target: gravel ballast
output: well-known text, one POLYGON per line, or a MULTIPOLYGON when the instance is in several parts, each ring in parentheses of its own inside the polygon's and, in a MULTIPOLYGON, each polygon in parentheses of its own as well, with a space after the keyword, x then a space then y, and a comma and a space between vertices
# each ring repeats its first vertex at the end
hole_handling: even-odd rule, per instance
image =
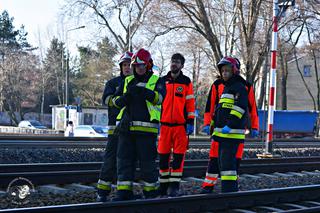
MULTIPOLYGON (((103 161, 104 152, 105 150, 101 148, 90 148, 92 149, 84 148, 72 148, 42 149, 21 149, 1 148, 0 163, 3 164, 10 164, 33 163, 50 163, 73 162, 96 162, 103 161)), ((320 156, 320 148, 284 148, 280 149, 275 149, 274 153, 283 157, 297 157, 316 156, 320 156)), ((208 159, 209 149, 189 149, 186 155, 186 159, 208 159)), ((251 158, 256 158, 256 154, 264 153, 262 149, 246 149, 244 153, 244 159, 251 158)))
MULTIPOLYGON (((94 191, 83 192, 75 191, 71 191, 63 194, 45 193, 37 191, 28 198, 28 203, 24 204, 17 204, 13 203, 10 197, 6 194, 2 195, 0 205, 0 209, 14 208, 31 207, 39 206, 56 205, 70 204, 83 203, 95 202, 96 196, 96 192, 94 191)), ((240 176, 240 190, 243 191, 261 189, 276 188, 283 187, 296 186, 316 184, 320 184, 320 172, 315 172, 314 174, 298 173, 290 177, 281 177, 277 176, 271 177, 249 178, 243 177, 245 176, 240 176)), ((188 181, 181 184, 181 194, 186 195, 199 194, 201 190, 201 182, 197 181, 188 181)), ((141 187, 136 186, 134 191, 141 195, 141 187)), ((220 192, 220 184, 219 182, 216 188, 216 192, 220 192)), ((115 190, 111 194, 111 198, 115 196, 115 190)))

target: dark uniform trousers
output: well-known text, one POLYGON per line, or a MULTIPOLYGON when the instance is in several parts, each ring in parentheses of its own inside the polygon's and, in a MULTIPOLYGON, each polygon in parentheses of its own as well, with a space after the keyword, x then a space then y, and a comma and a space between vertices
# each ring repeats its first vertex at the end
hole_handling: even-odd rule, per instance
POLYGON ((238 191, 238 183, 236 179, 231 179, 225 178, 223 177, 233 176, 236 178, 237 174, 235 173, 237 170, 237 164, 236 155, 240 142, 236 141, 223 141, 223 138, 222 141, 218 141, 219 145, 219 155, 218 159, 220 167, 219 167, 221 178, 221 192, 234 192, 238 191))
POLYGON ((132 196, 132 184, 134 180, 135 168, 136 161, 140 162, 139 163, 140 171, 140 179, 143 186, 143 192, 146 198, 151 198, 157 196, 158 185, 158 172, 156 163, 157 151, 156 147, 157 135, 152 133, 142 133, 130 132, 128 133, 119 135, 119 140, 117 156, 117 164, 118 186, 118 196, 125 198, 132 196), (124 186, 122 189, 122 185, 124 186))
MULTIPOLYGON (((213 140, 215 139, 211 138, 211 146, 210 150, 208 166, 207 167, 206 176, 204 181, 202 185, 202 187, 212 187, 212 188, 216 185, 219 174, 220 176, 219 157, 219 142, 213 140)), ((244 143, 235 141, 234 143, 239 144, 237 145, 236 160, 236 169, 238 175, 241 161, 242 159, 244 147, 244 143)), ((228 142, 223 142, 226 143, 228 142)))
MULTIPOLYGON (((118 142, 118 136, 112 134, 108 136, 108 140, 107 144, 103 161, 103 165, 102 165, 100 174, 99 179, 111 184, 112 181, 116 179, 116 158, 118 142)), ((112 188, 108 189, 111 190, 111 189, 112 188)))

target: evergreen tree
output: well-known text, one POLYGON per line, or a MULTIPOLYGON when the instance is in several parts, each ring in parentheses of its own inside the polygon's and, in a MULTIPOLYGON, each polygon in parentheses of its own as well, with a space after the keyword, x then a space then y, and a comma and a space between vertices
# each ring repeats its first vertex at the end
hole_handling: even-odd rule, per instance
POLYGON ((13 18, 10 18, 10 17, 7 11, 3 11, 3 12, 0 16, 0 42, 1 46, 5 46, 10 47, 19 46, 18 44, 17 37, 19 34, 19 30, 14 30, 13 22, 13 18))
POLYGON ((14 18, 9 16, 9 14, 5 9, 0 16, 0 44, 2 48, 6 47, 7 48, 22 50, 24 48, 28 48, 32 46, 27 42, 27 38, 26 37, 28 33, 25 30, 24 26, 22 25, 19 30, 15 30, 13 23, 14 18))
POLYGON ((75 96, 79 96, 82 100, 82 104, 86 106, 93 106, 101 104, 101 99, 104 87, 105 80, 111 79, 114 75, 118 75, 118 73, 113 73, 115 65, 113 58, 117 53, 117 48, 112 44, 108 38, 104 38, 99 42, 97 44, 97 51, 89 47, 79 47, 78 49, 80 53, 80 65, 79 69, 74 71, 73 76, 73 80, 70 82, 73 84, 75 96))
POLYGON ((51 98, 52 102, 47 104, 64 104, 64 93, 65 75, 66 61, 65 48, 64 43, 60 41, 56 38, 52 38, 50 46, 47 51, 46 56, 44 62, 44 70, 43 74, 45 79, 44 89, 48 95, 49 94, 55 98, 51 98))

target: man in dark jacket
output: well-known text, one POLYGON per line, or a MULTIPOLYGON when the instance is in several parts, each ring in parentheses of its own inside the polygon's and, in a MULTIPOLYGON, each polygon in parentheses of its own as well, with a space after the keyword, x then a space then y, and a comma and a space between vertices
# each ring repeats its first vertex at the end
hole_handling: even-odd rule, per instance
POLYGON ((113 105, 112 100, 115 94, 121 83, 125 78, 127 76, 132 75, 132 71, 130 67, 131 58, 133 54, 130 52, 125 52, 120 58, 119 62, 120 70, 120 76, 114 78, 106 82, 104 92, 102 98, 102 105, 108 107, 108 141, 105 152, 104 161, 101 170, 100 175, 97 186, 98 190, 97 199, 98 202, 104 202, 107 200, 107 196, 110 194, 112 181, 116 178, 116 155, 117 151, 118 137, 113 134, 116 124, 116 118, 120 111, 120 110, 113 105))
MULTIPOLYGON (((216 107, 214 115, 214 122, 213 139, 217 147, 213 149, 215 151, 218 158, 222 187, 221 188, 222 192, 233 192, 238 191, 238 184, 237 180, 238 176, 237 171, 237 162, 236 157, 239 145, 243 144, 245 136, 245 131, 247 120, 248 94, 245 86, 237 74, 237 70, 236 63, 228 58, 223 58, 218 64, 218 68, 221 74, 222 79, 224 82, 224 87, 221 95, 216 107)), ((207 176, 207 181, 215 182, 218 178, 218 174, 207 176)))
POLYGON ((153 74, 152 69, 153 64, 150 53, 146 49, 141 49, 132 56, 132 66, 134 75, 127 77, 124 82, 119 91, 122 95, 113 99, 113 103, 121 110, 117 118, 120 122, 115 129, 119 135, 119 140, 117 156, 117 195, 114 201, 129 200, 134 199, 133 188, 134 175, 136 167, 136 161, 138 161, 140 166, 141 182, 143 186, 143 193, 146 198, 155 198, 158 194, 158 174, 156 162, 157 153, 156 144, 160 118, 161 112, 161 105, 166 93, 166 89, 164 80, 153 74))
MULTIPOLYGON (((258 116, 256 103, 253 86, 239 75, 240 73, 240 63, 238 59, 230 57, 225 57, 224 60, 227 60, 235 66, 235 76, 246 88, 248 96, 248 109, 249 121, 250 125, 247 125, 246 128, 251 128, 251 137, 257 137, 259 132, 259 120, 258 116)), ((208 97, 205 110, 204 119, 204 126, 202 131, 208 134, 212 135, 214 126, 214 117, 216 108, 218 104, 220 98, 224 90, 225 82, 222 77, 222 73, 220 71, 220 76, 212 85, 208 97)), ((215 142, 212 136, 211 141, 211 147, 210 149, 208 166, 205 179, 202 185, 203 189, 202 193, 210 193, 212 192, 217 181, 218 175, 219 173, 218 156, 219 143, 215 142)), ((236 156, 237 160, 237 171, 239 170, 239 166, 242 159, 243 154, 244 144, 240 142, 237 152, 236 156)))

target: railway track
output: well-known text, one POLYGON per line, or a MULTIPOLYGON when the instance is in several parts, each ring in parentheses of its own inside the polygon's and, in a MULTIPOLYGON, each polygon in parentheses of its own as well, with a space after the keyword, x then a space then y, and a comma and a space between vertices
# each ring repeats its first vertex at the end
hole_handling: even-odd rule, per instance
MULTIPOLYGON (((66 137, 42 136, 0 136, 0 148, 105 148, 108 139, 102 138, 70 138, 66 137)), ((274 143, 274 148, 320 148, 320 139, 309 138, 307 139, 275 139, 273 145, 274 143)), ((210 149, 210 144, 209 137, 205 137, 190 137, 190 148, 195 149, 210 149)), ((260 139, 252 140, 254 139, 249 139, 245 141, 245 148, 264 148, 264 143, 260 139)))
MULTIPOLYGON (((0 164, 0 188, 5 188, 14 179, 18 177, 23 177, 28 179, 36 185, 53 184, 87 183, 95 183, 97 180, 100 172, 101 162, 77 162, 75 163, 60 163, 22 164, 0 164)), ((240 169, 240 174, 254 175, 260 173, 268 174, 277 172, 278 173, 320 170, 320 157, 306 158, 290 158, 268 159, 253 159, 243 160, 240 169)), ((207 160, 187 160, 185 163, 184 178, 189 177, 202 178, 205 174, 207 166, 207 160)), ((136 177, 139 178, 139 167, 136 172, 136 177)))
MULTIPOLYGON (((201 195, 191 195, 174 198, 167 198, 107 203, 88 203, 54 206, 12 209, 0 210, 0 212, 109 212, 151 212, 244 212, 248 213, 255 212, 320 212, 320 185, 312 185, 310 186, 305 186, 247 191, 236 193, 201 195)), ((29 179, 36 187, 47 184, 53 184, 62 185, 68 188, 68 184, 73 183, 96 183, 98 176, 101 162, 79 162, 77 163, 33 164, 0 164, 0 188, 7 187, 5 183, 17 177, 23 177, 29 179)), ((319 175, 320 164, 320 157, 308 157, 306 158, 284 158, 262 159, 252 159, 244 160, 241 165, 240 174, 240 179, 254 180, 258 176, 262 182, 266 177, 276 176, 281 177, 291 174, 298 175, 293 172, 305 171, 300 174, 314 174, 319 175)), ((203 177, 206 168, 207 160, 188 160, 185 164, 184 180, 188 181, 199 180, 203 180, 196 177, 203 177)), ((137 169, 137 175, 139 178, 139 169, 137 169)))
POLYGON ((0 210, 0 212, 63 212, 72 213, 103 212, 114 213, 141 212, 146 212, 150 213, 157 212, 181 212, 185 213, 202 212, 244 212, 248 213, 259 212, 320 212, 320 185, 311 185, 309 186, 304 186, 272 189, 248 191, 233 193, 202 195, 193 195, 174 198, 167 198, 143 200, 131 201, 100 203, 89 203, 66 205, 29 208, 12 209, 0 210))

